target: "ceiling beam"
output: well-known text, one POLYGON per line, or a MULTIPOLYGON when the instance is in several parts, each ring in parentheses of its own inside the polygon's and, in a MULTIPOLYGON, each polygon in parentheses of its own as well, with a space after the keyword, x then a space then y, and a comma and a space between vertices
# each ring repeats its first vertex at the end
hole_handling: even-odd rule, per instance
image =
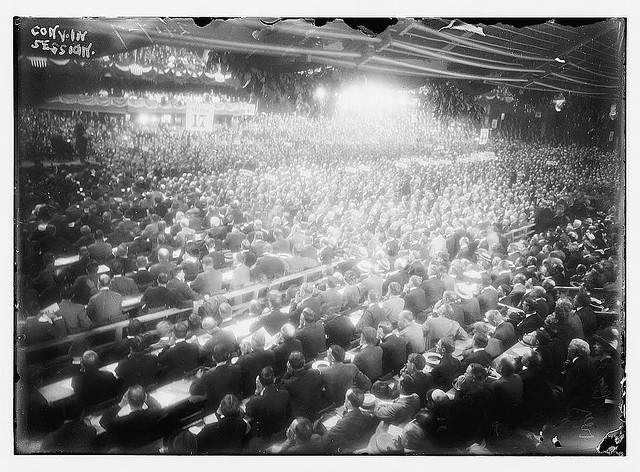
MULTIPOLYGON (((615 25, 615 23, 611 23, 596 34, 571 45, 562 51, 557 53, 554 57, 562 59, 563 56, 567 56, 576 51, 589 42, 598 38, 609 32, 615 25)), ((541 77, 532 78, 531 75, 527 78, 530 82, 526 85, 532 85, 535 79, 536 83, 552 74, 558 72, 559 66, 563 65, 554 62, 551 66, 547 66, 548 72, 541 77)), ((578 61, 578 64, 585 61, 578 61)))

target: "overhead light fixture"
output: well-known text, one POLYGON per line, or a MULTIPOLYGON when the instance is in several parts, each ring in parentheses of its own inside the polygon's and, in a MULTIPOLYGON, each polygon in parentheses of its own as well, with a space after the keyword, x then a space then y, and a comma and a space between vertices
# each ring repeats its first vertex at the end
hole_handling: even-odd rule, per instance
POLYGON ((554 60, 559 63, 564 64, 566 63, 566 61, 558 57, 557 56, 554 60))
POLYGON ((566 99, 562 93, 560 93, 553 98, 552 103, 554 103, 555 107, 556 112, 561 112, 563 107, 566 103, 566 99))
POLYGON ((315 90, 313 94, 314 98, 319 101, 323 101, 326 99, 327 95, 327 90, 322 86, 318 86, 315 90))
POLYGON ((221 63, 219 62, 217 66, 216 72, 213 75, 213 79, 218 83, 222 83, 226 80, 232 77, 228 70, 226 74, 223 73, 221 63))

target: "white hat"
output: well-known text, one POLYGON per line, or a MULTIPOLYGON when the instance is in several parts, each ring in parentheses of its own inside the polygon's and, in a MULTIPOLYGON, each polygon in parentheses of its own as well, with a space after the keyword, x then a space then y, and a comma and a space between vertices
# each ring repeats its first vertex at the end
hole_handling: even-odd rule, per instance
POLYGON ((454 285, 454 290, 457 295, 461 298, 467 300, 473 298, 473 293, 471 288, 468 284, 462 283, 458 283, 454 285))

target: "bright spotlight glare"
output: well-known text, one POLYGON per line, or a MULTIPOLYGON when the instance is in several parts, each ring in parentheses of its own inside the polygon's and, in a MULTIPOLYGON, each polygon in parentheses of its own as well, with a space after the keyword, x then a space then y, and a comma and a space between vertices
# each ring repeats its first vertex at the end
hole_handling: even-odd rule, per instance
POLYGON ((138 115, 138 123, 142 125, 143 125, 147 124, 150 120, 150 119, 149 115, 142 113, 138 115))
POLYGON ((327 90, 322 86, 318 86, 314 92, 314 98, 319 101, 323 101, 326 98, 327 94, 327 90))
POLYGON ((338 108, 342 111, 346 111, 350 113, 368 113, 403 111, 408 109, 414 102, 406 91, 396 89, 388 85, 375 83, 369 83, 365 84, 353 84, 342 89, 339 95, 338 108))

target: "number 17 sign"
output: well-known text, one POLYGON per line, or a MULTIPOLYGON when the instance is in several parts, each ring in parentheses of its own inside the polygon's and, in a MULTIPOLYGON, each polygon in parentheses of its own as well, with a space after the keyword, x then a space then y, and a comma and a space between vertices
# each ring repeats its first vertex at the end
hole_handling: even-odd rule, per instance
POLYGON ((188 103, 186 110, 186 127, 187 131, 200 131, 209 132, 213 131, 215 109, 214 104, 206 104, 188 103))

